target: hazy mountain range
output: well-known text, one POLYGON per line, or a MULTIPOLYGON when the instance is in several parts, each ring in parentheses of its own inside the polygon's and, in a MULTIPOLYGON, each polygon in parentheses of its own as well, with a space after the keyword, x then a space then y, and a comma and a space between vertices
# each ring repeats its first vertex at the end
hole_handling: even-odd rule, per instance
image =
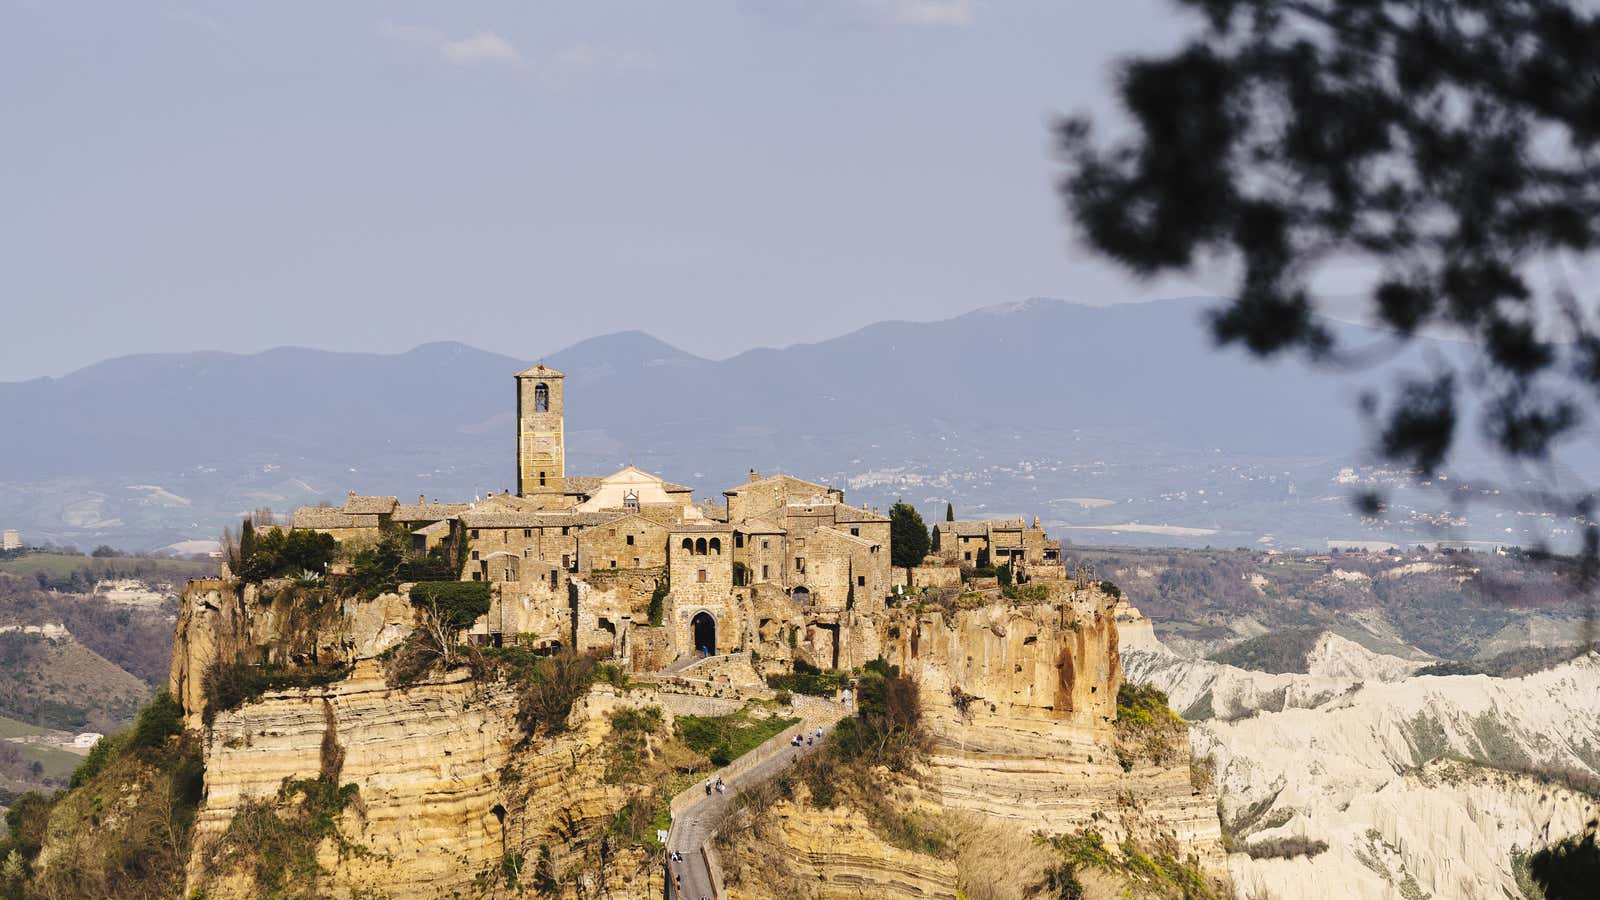
MULTIPOLYGON (((1068 530, 1079 541, 1169 540, 1234 545, 1262 540, 1320 545, 1328 537, 1378 536, 1349 514, 1348 487, 1333 481, 1340 467, 1354 464, 1361 439, 1354 408, 1360 381, 1381 381, 1380 373, 1334 377, 1292 362, 1265 364, 1214 346, 1200 320, 1208 301, 1182 300, 1098 307, 1036 299, 933 322, 884 322, 820 343, 752 350, 721 361, 693 356, 637 331, 588 339, 541 360, 566 371, 569 474, 600 474, 631 462, 714 496, 753 469, 787 471, 840 484, 859 502, 883 505, 902 496, 939 515, 948 499, 964 514, 1033 513, 1058 524, 1176 526, 1194 533, 1068 530)), ((431 343, 394 355, 282 348, 251 355, 211 352, 129 355, 63 376, 0 385, 0 522, 33 540, 148 547, 215 535, 225 522, 257 504, 282 508, 356 491, 458 499, 513 486, 513 373, 531 363, 455 343, 431 343)))

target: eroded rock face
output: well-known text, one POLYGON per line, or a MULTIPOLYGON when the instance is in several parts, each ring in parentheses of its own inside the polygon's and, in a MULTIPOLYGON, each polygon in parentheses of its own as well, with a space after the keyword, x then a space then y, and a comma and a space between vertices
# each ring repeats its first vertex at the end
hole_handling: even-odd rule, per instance
MULTIPOLYGON (((254 884, 217 858, 218 842, 248 800, 271 800, 285 781, 328 775, 339 785, 355 785, 356 795, 339 820, 341 841, 323 841, 317 853, 327 876, 322 888, 336 895, 378 895, 396 898, 475 895, 484 878, 497 879, 508 847, 528 857, 533 844, 555 827, 579 835, 602 828, 626 800, 626 786, 606 782, 604 745, 611 733, 605 714, 619 704, 638 705, 649 697, 629 700, 599 688, 574 708, 569 731, 557 737, 524 742, 515 721, 516 695, 504 684, 477 684, 461 669, 402 690, 388 687, 376 662, 361 661, 348 678, 322 688, 276 692, 215 718, 207 738, 207 796, 197 819, 190 867, 190 890, 204 889, 207 897, 253 897, 254 884), (337 770, 329 773, 329 745, 336 747, 337 770)), ((645 896, 649 862, 620 852, 606 871, 612 897, 645 896)), ((558 838, 547 838, 559 867, 570 863, 572 850, 558 838)))
POLYGON ((169 684, 173 696, 184 707, 187 728, 200 729, 205 704, 204 683, 207 671, 216 663, 256 663, 267 661, 294 664, 312 661, 325 666, 343 665, 376 657, 405 638, 415 628, 415 613, 409 601, 396 594, 384 594, 373 600, 332 601, 323 606, 297 601, 288 591, 276 598, 265 597, 261 586, 220 579, 193 580, 181 595, 169 684))
POLYGON ((743 837, 725 857, 725 868, 733 874, 726 886, 728 900, 765 900, 777 897, 804 898, 808 900, 854 900, 863 896, 888 900, 956 899, 957 873, 956 863, 886 844, 861 813, 848 807, 821 809, 780 800, 761 818, 752 834, 743 837))
POLYGON ((1058 602, 1029 605, 994 604, 948 614, 921 613, 897 625, 901 632, 886 647, 889 658, 922 683, 925 703, 933 693, 948 699, 958 690, 970 712, 972 704, 988 706, 990 713, 1010 718, 1074 723, 1081 726, 1106 728, 1114 720, 1121 675, 1113 599, 1096 591, 1080 591, 1058 602))
POLYGON ((1175 709, 1190 709, 1192 752, 1215 763, 1223 816, 1241 846, 1295 838, 1326 843, 1326 851, 1290 859, 1258 858, 1235 852, 1228 861, 1239 890, 1288 898, 1326 897, 1323 885, 1338 884, 1344 896, 1519 897, 1513 857, 1580 830, 1600 809, 1591 798, 1551 782, 1505 770, 1594 779, 1600 772, 1600 655, 1591 654, 1521 678, 1409 675, 1409 663, 1343 646, 1335 639, 1318 642, 1316 671, 1342 674, 1272 675, 1176 656, 1156 646, 1123 657, 1129 677, 1165 689, 1175 709))

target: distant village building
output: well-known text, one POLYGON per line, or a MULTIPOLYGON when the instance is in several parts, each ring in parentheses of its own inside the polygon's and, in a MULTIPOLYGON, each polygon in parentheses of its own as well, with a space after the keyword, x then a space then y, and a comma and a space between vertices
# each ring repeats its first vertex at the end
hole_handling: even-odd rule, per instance
POLYGON ((5 529, 0 535, 0 550, 16 550, 22 548, 22 544, 19 531, 16 529, 5 529))
POLYGON ((989 565, 996 567, 1009 564, 1016 568, 1032 564, 1060 564, 1060 541, 1049 539, 1036 516, 1029 527, 1020 519, 969 521, 941 521, 936 524, 932 537, 932 554, 951 564, 973 566, 989 565))
MULTIPOLYGON (((894 590, 889 517, 845 502, 842 490, 783 474, 764 476, 752 470, 744 483, 725 489, 722 503, 695 502, 692 489, 630 465, 603 477, 568 475, 564 460, 564 373, 540 364, 516 374, 517 489, 467 503, 399 502, 398 497, 349 494, 340 507, 299 507, 292 527, 328 533, 340 541, 404 531, 412 553, 425 554, 444 544, 464 547, 460 579, 490 582, 493 599, 489 615, 473 629, 476 641, 605 652, 652 670, 684 657, 768 649, 830 667, 855 667, 878 656, 882 647, 873 623, 894 590)), ((1017 521, 980 524, 970 535, 1005 563, 1059 563, 1059 543, 1017 521)), ((977 548, 965 530, 944 538, 947 547, 977 548)))

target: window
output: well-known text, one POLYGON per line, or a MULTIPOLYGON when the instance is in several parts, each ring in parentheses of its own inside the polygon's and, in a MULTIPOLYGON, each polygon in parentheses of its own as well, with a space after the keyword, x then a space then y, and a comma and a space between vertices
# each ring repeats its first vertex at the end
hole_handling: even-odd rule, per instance
POLYGON ((745 535, 741 532, 735 532, 735 548, 743 548, 745 544, 745 535))
POLYGON ((637 568, 641 567, 641 559, 638 557, 633 557, 633 567, 637 568))
POLYGON ((761 543, 761 549, 765 550, 770 548, 770 543, 768 539, 763 539, 761 543))
POLYGON ((704 583, 707 581, 707 569, 699 569, 697 572, 697 582, 704 583))
POLYGON ((720 539, 715 537, 710 539, 708 547, 710 553, 716 555, 720 555, 721 549, 721 544, 720 539))
POLYGON ((617 568, 617 560, 611 558, 609 567, 613 569, 617 568))
POLYGON ((561 531, 561 535, 565 536, 569 534, 569 526, 562 526, 561 531))
POLYGON ((567 569, 571 568, 570 554, 563 554, 562 559, 562 568, 567 569))
POLYGON ((857 586, 864 587, 866 583, 865 576, 857 576, 857 586))
POLYGON ((769 579, 769 567, 767 564, 763 564, 761 568, 761 576, 763 580, 769 579))
POLYGON ((509 544, 509 530, 502 530, 502 544, 509 544))
POLYGON ((474 581, 478 581, 482 580, 482 573, 478 572, 473 572, 472 577, 474 581))
POLYGON ((471 553, 471 559, 476 560, 480 559, 480 552, 474 549, 471 553))
POLYGON ((539 486, 544 487, 546 484, 546 474, 544 471, 540 471, 538 476, 539 482, 539 486))
POLYGON ((972 554, 970 551, 966 551, 963 555, 964 560, 968 561, 972 561, 972 554))
POLYGON ((859 527, 850 527, 850 534, 854 536, 860 536, 860 531, 859 527))
POLYGON ((797 572, 804 573, 805 569, 804 560, 802 557, 795 557, 795 568, 797 572))
POLYGON ((523 537, 528 538, 532 536, 532 528, 524 528, 523 531, 523 537))
POLYGON ((547 412, 549 407, 549 387, 544 383, 540 383, 536 385, 534 392, 534 412, 547 412))
POLYGON ((556 570, 552 570, 549 577, 551 590, 555 590, 558 586, 558 573, 556 570))
POLYGON ((523 554, 523 558, 532 558, 532 548, 525 548, 523 554))
POLYGON ((503 578, 503 582, 510 582, 512 579, 511 574, 512 576, 511 568, 504 569, 503 578))
POLYGON ((635 543, 635 536, 631 534, 626 536, 626 544, 629 546, 633 546, 635 543))
POLYGON ((476 539, 480 537, 480 531, 477 529, 472 529, 470 532, 470 538, 476 539))

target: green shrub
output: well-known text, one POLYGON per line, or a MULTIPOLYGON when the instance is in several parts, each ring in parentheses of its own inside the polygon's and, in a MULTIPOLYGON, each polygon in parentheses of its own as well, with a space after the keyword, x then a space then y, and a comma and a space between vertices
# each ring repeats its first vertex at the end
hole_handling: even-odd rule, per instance
POLYGON ((649 624, 653 627, 660 627, 664 620, 664 601, 670 590, 669 580, 665 579, 658 579, 653 589, 648 609, 649 624))
POLYGON ((831 696, 843 687, 846 682, 846 674, 835 671, 823 672, 796 660, 796 671, 791 674, 775 674, 766 676, 767 685, 775 690, 817 696, 831 696), (803 665, 811 671, 800 671, 803 665))
POLYGON ((1187 733, 1187 723, 1169 708, 1166 694, 1152 685, 1124 683, 1119 688, 1117 702, 1117 720, 1114 727, 1119 744, 1118 755, 1125 770, 1131 770, 1136 754, 1144 755, 1156 763, 1164 763, 1176 751, 1179 737, 1187 733))
POLYGON ((1119 600, 1122 596, 1122 590, 1116 585, 1109 581, 1101 581, 1099 584, 1100 590, 1104 593, 1119 600))
POLYGON ((183 710, 167 689, 162 687, 148 704, 138 713, 133 730, 127 745, 128 750, 134 752, 146 749, 158 749, 164 746, 168 738, 181 734, 183 727, 183 710))
POLYGON ((594 680, 596 669, 595 657, 568 650, 552 657, 540 658, 524 671, 519 688, 518 720, 526 735, 531 736, 541 729, 549 735, 565 731, 567 719, 576 700, 588 691, 594 680))
POLYGON ((679 716, 676 721, 676 728, 679 735, 690 748, 709 757, 714 765, 721 767, 738 758, 768 739, 799 722, 798 718, 771 717, 763 719, 752 718, 746 709, 731 714, 720 716, 679 716))
POLYGON ((1002 589, 1002 594, 1005 598, 1017 601, 1034 603, 1047 601, 1049 597, 1049 592, 1047 587, 1041 584, 1018 585, 1013 583, 1005 585, 1002 589))
POLYGON ((489 611, 491 600, 491 586, 488 582, 448 580, 423 582, 411 586, 409 597, 412 603, 431 607, 437 610, 447 625, 455 629, 466 628, 489 611))
POLYGON ((258 666, 242 663, 224 663, 218 660, 207 671, 203 680, 203 690, 206 700, 202 718, 209 725, 217 713, 235 709, 271 690, 290 688, 306 688, 326 685, 343 678, 349 674, 349 667, 309 667, 287 668, 271 664, 258 666))
POLYGON ((305 571, 322 573, 334 556, 338 544, 330 534, 306 530, 293 530, 286 532, 281 528, 275 527, 264 533, 255 532, 248 548, 241 541, 241 555, 238 575, 246 581, 258 582, 267 578, 296 576, 305 571))

